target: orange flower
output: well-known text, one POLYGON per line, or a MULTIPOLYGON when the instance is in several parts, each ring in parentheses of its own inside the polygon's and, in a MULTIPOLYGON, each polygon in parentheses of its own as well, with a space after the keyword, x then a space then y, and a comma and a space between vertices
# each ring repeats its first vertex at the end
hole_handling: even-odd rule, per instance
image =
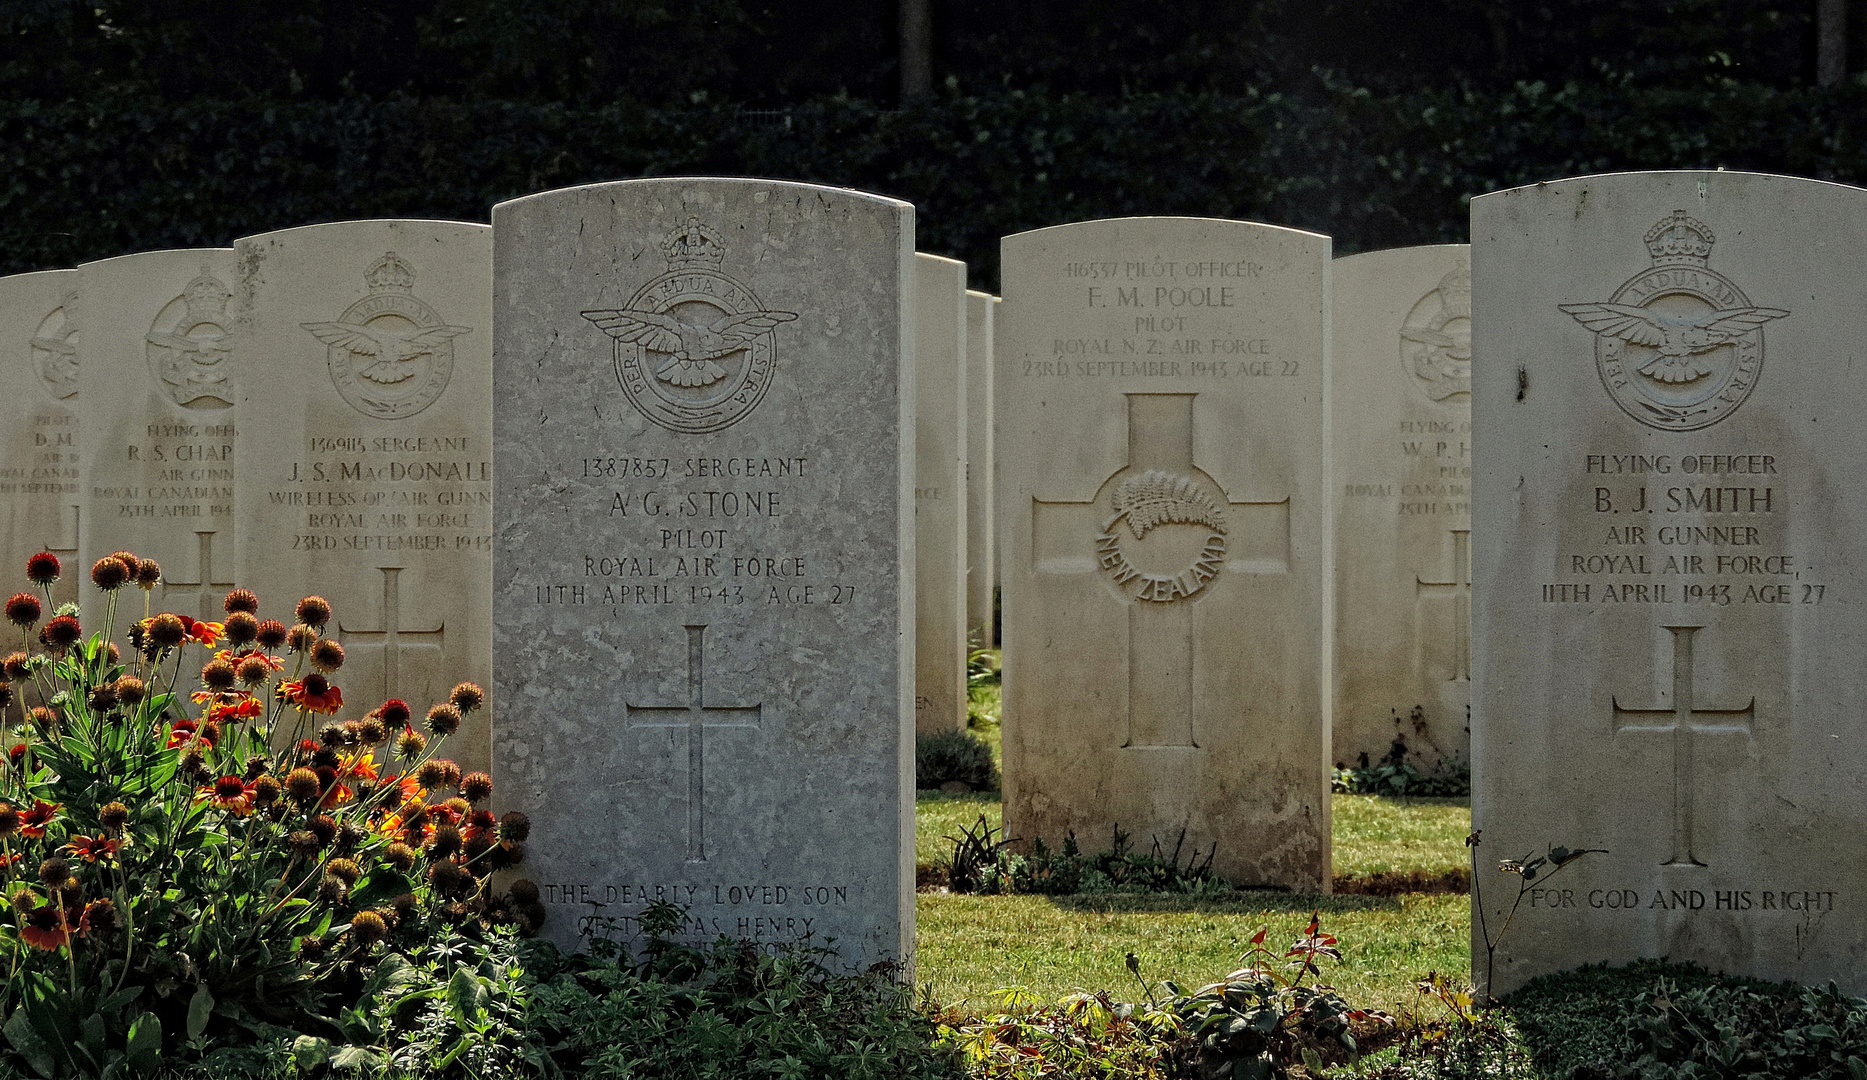
POLYGON ((21 812, 20 821, 20 831, 22 836, 36 839, 44 836, 46 829, 62 806, 39 799, 34 806, 21 812))
POLYGON ((223 776, 212 785, 200 789, 197 799, 210 801, 221 810, 243 817, 251 813, 253 806, 253 787, 236 776, 223 776))
POLYGON ((257 658, 268 664, 274 672, 283 670, 284 663, 281 657, 269 655, 258 649, 249 649, 237 651, 223 649, 216 654, 216 658, 236 666, 249 659, 257 658))
POLYGON ((224 636, 225 626, 221 623, 198 621, 186 616, 180 616, 186 629, 186 634, 189 639, 208 647, 213 647, 224 636))
POLYGON ((342 696, 339 688, 331 684, 322 674, 314 672, 301 681, 287 680, 282 681, 276 691, 278 697, 291 703, 300 711, 334 714, 342 708, 342 696))
POLYGON ((18 866, 24 859, 24 852, 14 852, 10 854, 0 854, 0 870, 9 870, 13 867, 18 866))
POLYGON ((197 728, 194 722, 184 718, 174 722, 169 732, 166 743, 166 748, 173 749, 188 743, 195 735, 197 728))
POLYGON ((353 779, 375 783, 379 778, 379 773, 373 758, 373 752, 365 751, 360 753, 341 757, 340 762, 343 775, 353 779))
POLYGON ((226 696, 208 708, 205 719, 212 721, 253 719, 262 716, 264 707, 259 700, 248 694, 226 696))
POLYGON ((43 950, 55 950, 69 944, 69 927, 57 907, 48 903, 40 905, 25 915, 21 936, 29 944, 43 950))
POLYGON ((118 848, 120 841, 101 834, 95 837, 76 835, 64 846, 66 851, 89 862, 108 860, 114 857, 118 848))

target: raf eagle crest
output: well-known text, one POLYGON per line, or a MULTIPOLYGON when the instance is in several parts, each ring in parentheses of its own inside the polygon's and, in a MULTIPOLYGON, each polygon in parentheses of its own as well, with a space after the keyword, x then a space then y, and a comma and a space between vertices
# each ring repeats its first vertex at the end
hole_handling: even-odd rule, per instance
POLYGON ((1654 265, 1626 282, 1607 302, 1559 304, 1561 310, 1595 333, 1597 366, 1604 387, 1622 409, 1643 424, 1664 430, 1694 430, 1718 422, 1741 405, 1754 387, 1764 360, 1763 325, 1791 314, 1785 309, 1753 305, 1734 283, 1707 265, 1716 236, 1704 223, 1677 211, 1651 228, 1644 238, 1654 265))
POLYGON ((692 216, 661 242, 670 269, 640 288, 621 308, 584 310, 581 315, 612 338, 618 382, 633 405, 649 420, 669 430, 685 433, 703 433, 725 429, 752 411, 768 390, 775 367, 775 327, 798 318, 795 312, 767 309, 746 284, 721 272, 725 248, 716 232, 692 216))
POLYGON ((367 269, 364 275, 370 294, 350 306, 335 320, 300 325, 328 347, 328 364, 334 385, 342 397, 362 414, 382 419, 399 419, 417 414, 439 398, 450 382, 454 360, 452 339, 471 332, 471 328, 447 324, 431 307, 412 295, 415 268, 394 252, 387 252, 367 269))

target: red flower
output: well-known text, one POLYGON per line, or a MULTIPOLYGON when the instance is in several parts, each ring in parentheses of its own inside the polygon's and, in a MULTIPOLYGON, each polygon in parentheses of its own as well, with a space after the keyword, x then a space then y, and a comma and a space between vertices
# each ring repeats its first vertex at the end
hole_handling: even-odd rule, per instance
POLYGON ((193 738, 197 730, 196 724, 191 720, 185 718, 175 721, 171 727, 165 747, 171 749, 184 745, 193 738))
POLYGON ((69 941, 69 929, 58 908, 48 903, 40 905, 25 915, 21 936, 28 943, 39 949, 50 951, 67 945, 69 941))
POLYGON ((10 854, 0 854, 0 870, 7 870, 19 865, 24 859, 24 852, 14 852, 10 854))
POLYGON ((63 615, 52 618, 41 631, 39 636, 41 643, 49 648, 60 650, 68 649, 79 642, 82 637, 82 630, 78 618, 68 615, 63 615))
POLYGON ((245 660, 256 658, 263 660, 276 672, 282 670, 284 663, 281 657, 269 655, 258 649, 247 649, 238 651, 222 649, 216 654, 216 658, 227 662, 237 667, 245 660))
POLYGON ((22 592, 14 595, 7 601, 4 607, 5 615, 9 620, 22 627, 31 625, 37 621, 42 613, 42 607, 38 598, 29 593, 22 592))
POLYGON ((9 763, 14 767, 18 767, 23 763, 28 748, 26 743, 18 743, 11 747, 8 752, 9 763))
POLYGON ((224 634, 225 629, 224 624, 200 621, 184 615, 179 617, 183 622, 187 638, 209 647, 214 646, 224 634))
POLYGON ((200 798, 211 800, 215 806, 236 816, 247 816, 253 809, 253 787, 237 776, 223 776, 211 786, 201 789, 200 798))
POLYGON ((63 805, 52 803, 40 799, 35 801, 35 805, 21 812, 21 834, 28 838, 39 838, 44 836, 47 827, 63 805))
POLYGON ((62 569, 58 558, 52 552, 41 552, 30 557, 27 564, 27 576, 33 583, 41 585, 49 585, 57 581, 62 569))
POLYGON ((342 696, 339 688, 331 684, 322 674, 314 672, 301 681, 287 680, 282 681, 276 691, 278 698, 291 702, 299 711, 333 714, 342 708, 342 696))
POLYGON ((65 846, 66 851, 89 862, 106 861, 114 857, 121 841, 101 834, 95 837, 80 835, 74 835, 65 846))
POLYGON ((253 719, 262 716, 264 708, 260 701, 249 694, 243 694, 236 697, 228 696, 210 706, 207 711, 205 719, 212 721, 253 719))

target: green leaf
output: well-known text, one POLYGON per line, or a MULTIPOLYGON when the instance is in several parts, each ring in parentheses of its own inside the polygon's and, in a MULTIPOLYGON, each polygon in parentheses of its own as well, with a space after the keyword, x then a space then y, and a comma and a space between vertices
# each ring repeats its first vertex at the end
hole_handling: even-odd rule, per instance
POLYGON ((1850 1080, 1867 1080, 1867 1063, 1857 1056, 1850 1055, 1845 1062, 1849 1073, 1850 1080))
POLYGON ((356 1046, 345 1046, 337 1051, 330 1059, 330 1064, 336 1069, 375 1070, 384 1064, 383 1058, 367 1048, 356 1046))
POLYGON ((205 985, 200 985, 190 1000, 186 1022, 188 1039, 192 1041, 200 1038, 205 1031, 215 1002, 213 997, 205 985))
POLYGON ((479 980, 470 970, 463 966, 457 968, 447 987, 447 1004, 450 1011, 461 1023, 472 1023, 478 1019, 485 996, 485 991, 479 980))
POLYGON ((329 1061, 332 1054, 332 1045, 329 1040, 319 1037, 307 1035, 301 1035, 293 1041, 291 1051, 295 1062, 302 1071, 308 1072, 329 1061))
POLYGON ((162 1027, 159 1017, 150 1011, 139 1015, 130 1026, 126 1049, 126 1057, 131 1068, 137 1072, 145 1074, 154 1072, 160 1063, 162 1047, 162 1027))
POLYGON ((0 1030, 8 1042, 40 1076, 52 1080, 57 1074, 57 1060, 52 1047, 31 1024, 26 1008, 22 1006, 14 1011, 0 1030))

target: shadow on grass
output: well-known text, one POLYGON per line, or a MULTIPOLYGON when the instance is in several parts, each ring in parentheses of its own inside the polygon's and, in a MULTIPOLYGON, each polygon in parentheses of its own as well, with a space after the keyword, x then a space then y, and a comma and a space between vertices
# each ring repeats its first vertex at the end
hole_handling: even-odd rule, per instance
POLYGON ((1205 913, 1222 914, 1320 912, 1324 915, 1383 910, 1400 911, 1400 898, 1360 895, 1319 896, 1267 890, 1234 891, 1214 898, 1164 893, 1124 893, 1056 895, 1044 897, 1056 908, 1079 913, 1205 913))

